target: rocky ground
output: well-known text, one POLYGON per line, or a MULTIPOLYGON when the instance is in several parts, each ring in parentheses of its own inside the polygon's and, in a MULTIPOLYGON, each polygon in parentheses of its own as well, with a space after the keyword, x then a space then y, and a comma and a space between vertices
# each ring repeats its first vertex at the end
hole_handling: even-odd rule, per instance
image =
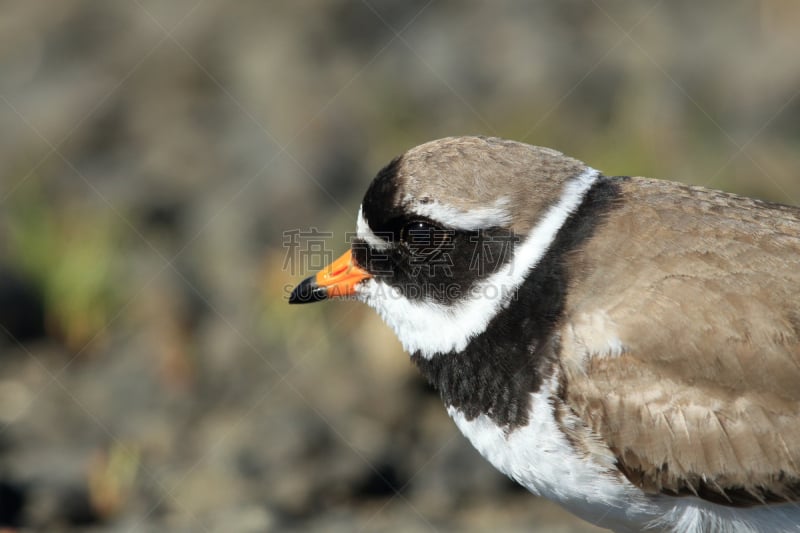
POLYGON ((380 165, 412 145, 440 136, 475 133, 504 136, 563 150, 610 174, 645 174, 733 190, 787 203, 800 203, 800 71, 797 66, 799 8, 792 1, 487 3, 315 0, 292 2, 22 0, 3 3, 0 19, 0 373, 0 526, 27 531, 593 531, 592 527, 521 490, 491 469, 457 432, 436 395, 419 379, 394 337, 368 309, 349 301, 289 308, 286 290, 310 273, 321 255, 343 252, 362 192, 380 165), (330 237, 309 236, 312 226, 330 237))

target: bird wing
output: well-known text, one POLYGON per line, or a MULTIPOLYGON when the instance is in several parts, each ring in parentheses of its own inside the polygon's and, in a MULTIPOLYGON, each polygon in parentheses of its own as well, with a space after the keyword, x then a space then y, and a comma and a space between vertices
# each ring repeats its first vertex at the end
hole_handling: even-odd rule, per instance
POLYGON ((632 483, 652 494, 694 495, 728 505, 749 505, 777 501, 800 501, 800 209, 770 204, 707 190, 635 178, 624 187, 622 206, 609 216, 584 249, 571 257, 573 278, 561 331, 563 398, 567 406, 615 454, 617 466, 632 483))

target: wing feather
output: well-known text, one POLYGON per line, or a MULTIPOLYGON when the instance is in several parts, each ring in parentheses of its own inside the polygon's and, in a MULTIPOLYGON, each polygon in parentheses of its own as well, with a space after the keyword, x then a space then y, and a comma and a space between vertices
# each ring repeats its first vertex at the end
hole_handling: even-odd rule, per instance
POLYGON ((625 186, 623 205, 608 217, 585 248, 569 258, 573 280, 561 334, 565 402, 617 457, 617 465, 632 483, 653 494, 692 495, 728 505, 749 505, 777 501, 800 501, 800 251, 800 209, 774 205, 707 190, 635 178, 625 186), (620 351, 603 347, 622 346, 620 351))

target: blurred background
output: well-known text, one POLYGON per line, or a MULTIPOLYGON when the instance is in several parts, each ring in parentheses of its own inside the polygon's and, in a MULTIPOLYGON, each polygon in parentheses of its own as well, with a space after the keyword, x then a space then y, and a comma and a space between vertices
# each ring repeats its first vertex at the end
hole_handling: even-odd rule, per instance
POLYGON ((460 134, 496 135, 556 148, 609 174, 647 175, 724 189, 780 202, 800 204, 800 4, 793 0, 492 2, 343 0, 282 2, 204 0, 6 1, 0 7, 0 526, 31 531, 593 531, 592 527, 523 492, 491 469, 457 432, 437 397, 417 375, 393 335, 368 308, 350 301, 288 307, 286 290, 345 249, 362 194, 375 172, 392 157, 429 139, 460 134))

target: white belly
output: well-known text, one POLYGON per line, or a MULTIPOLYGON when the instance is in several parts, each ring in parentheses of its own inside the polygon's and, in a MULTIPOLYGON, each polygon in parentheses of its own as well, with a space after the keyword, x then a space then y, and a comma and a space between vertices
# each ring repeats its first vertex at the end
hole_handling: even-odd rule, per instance
POLYGON ((549 388, 546 383, 542 391, 532 394, 532 405, 528 425, 509 432, 498 426, 485 414, 469 420, 457 408, 449 407, 448 412, 460 430, 480 453, 496 468, 534 493, 558 503, 574 514, 599 526, 618 531, 654 531, 739 533, 782 532, 800 533, 800 506, 789 504, 765 507, 737 508, 722 506, 691 497, 649 497, 622 477, 609 474, 608 469, 613 463, 613 457, 601 464, 579 455, 566 439, 555 420, 549 397, 549 388))
POLYGON ((452 407, 447 410, 460 430, 480 453, 496 468, 522 485, 535 494, 557 502, 575 514, 602 527, 624 531, 623 525, 631 519, 627 515, 636 499, 641 500, 640 506, 648 503, 639 490, 626 481, 622 483, 605 473, 603 468, 578 456, 558 428, 548 402, 537 392, 533 397, 529 424, 508 433, 484 414, 468 421, 462 412, 452 407))

